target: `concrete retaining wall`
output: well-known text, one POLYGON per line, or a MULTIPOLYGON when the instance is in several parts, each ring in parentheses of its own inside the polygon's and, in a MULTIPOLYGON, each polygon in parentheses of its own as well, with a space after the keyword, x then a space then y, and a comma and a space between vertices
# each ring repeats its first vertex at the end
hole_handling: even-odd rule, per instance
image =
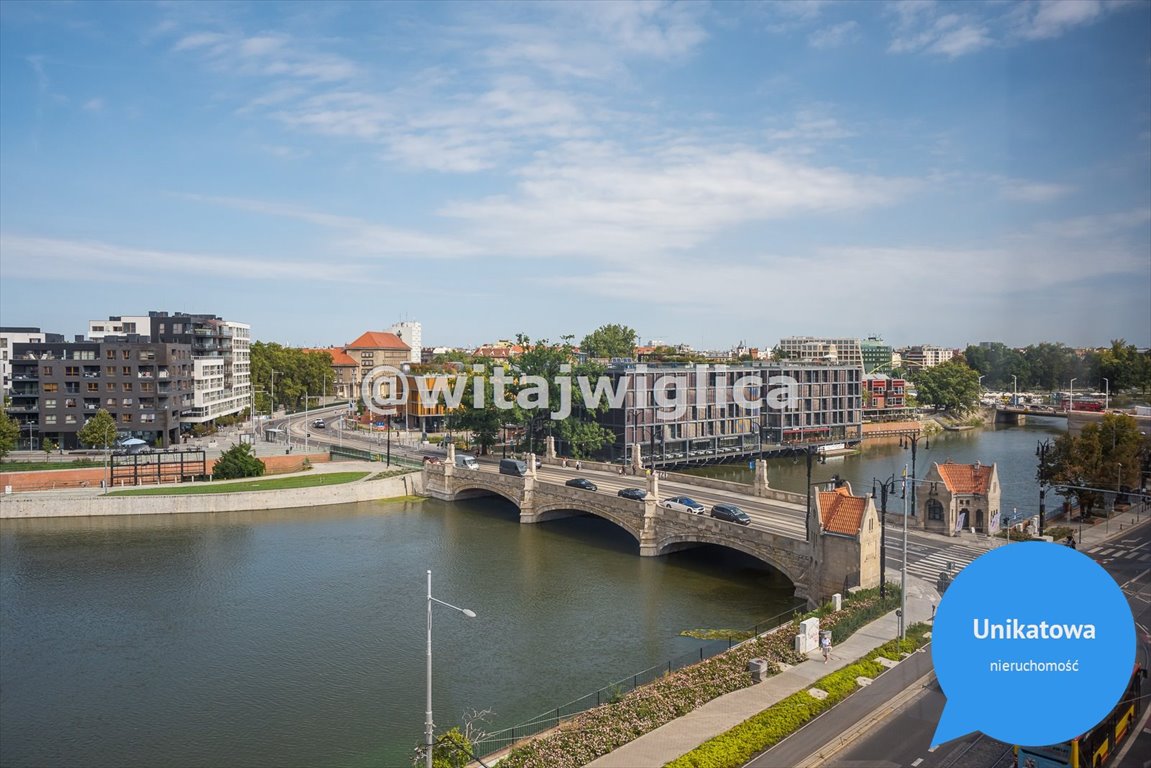
POLYGON ((423 489, 422 473, 414 472, 407 475, 328 486, 283 490, 173 496, 138 496, 132 497, 73 495, 66 496, 45 494, 0 496, 0 519, 44 517, 66 517, 227 512, 307 507, 368 501, 420 494, 423 489))

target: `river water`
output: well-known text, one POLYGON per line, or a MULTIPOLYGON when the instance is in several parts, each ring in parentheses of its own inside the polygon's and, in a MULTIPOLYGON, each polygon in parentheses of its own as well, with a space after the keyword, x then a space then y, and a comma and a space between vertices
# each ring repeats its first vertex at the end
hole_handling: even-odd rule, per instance
MULTIPOLYGON (((701 643, 678 635, 686 628, 746 627, 792 607, 791 586, 779 575, 738 553, 712 546, 659 558, 640 558, 635 540, 610 524, 590 517, 534 525, 519 525, 514 508, 502 500, 481 499, 449 504, 432 500, 230 514, 1 521, 0 529, 0 766, 402 766, 422 737, 424 710, 426 569, 433 570, 433 596, 477 612, 476 620, 438 606, 434 612, 434 706, 439 727, 458 724, 467 710, 493 709, 496 728, 516 724, 635 672, 698 649, 701 643)), ((999 462, 1005 507, 1033 508, 1035 440, 1054 434, 1057 424, 949 434, 919 452, 919 475, 931 460, 999 462)), ((911 458, 895 444, 816 466, 816 481, 836 472, 869 488, 871 476, 887 476, 911 458)), ((807 467, 784 460, 772 462, 771 484, 802 492, 807 467)), ((748 470, 730 465, 709 472, 747 481, 748 470)))

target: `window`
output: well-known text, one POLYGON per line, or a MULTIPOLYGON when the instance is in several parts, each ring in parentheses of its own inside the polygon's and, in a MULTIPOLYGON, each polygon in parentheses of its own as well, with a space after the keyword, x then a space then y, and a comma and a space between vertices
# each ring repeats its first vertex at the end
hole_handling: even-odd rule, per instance
POLYGON ((44 402, 44 408, 57 408, 57 399, 46 399, 44 402))
POLYGON ((79 382, 65 382, 65 391, 74 394, 79 393, 79 382))
POLYGON ((77 407, 77 400, 74 398, 65 398, 65 408, 73 408, 77 407))
POLYGON ((938 500, 931 498, 926 503, 926 510, 928 514, 928 519, 932 521, 943 521, 943 506, 938 500))
POLYGON ((131 352, 128 348, 121 351, 121 358, 124 360, 129 360, 131 357, 131 352))
POLYGON ((80 370, 79 366, 65 366, 65 376, 76 377, 80 376, 80 370))
POLYGON ((65 424, 77 424, 77 418, 75 414, 65 414, 65 424))
POLYGON ((99 384, 96 382, 87 382, 86 388, 88 392, 99 392, 99 384))
POLYGON ((133 391, 133 382, 124 382, 121 389, 125 392, 129 392, 133 391))
POLYGON ((58 390, 58 383, 45 383, 43 386, 43 392, 48 393, 56 393, 58 390))
POLYGON ((122 376, 132 376, 132 371, 131 367, 127 366, 122 366, 122 376))
POLYGON ((57 422, 57 418, 54 414, 52 415, 45 415, 44 420, 46 425, 55 425, 57 422))
POLYGON ((132 414, 128 413, 122 413, 120 419, 121 423, 132 423, 133 419, 132 418, 132 414))
POLYGON ((116 366, 105 366, 105 374, 109 376, 116 376, 116 366))
POLYGON ((47 376, 51 376, 53 373, 53 366, 42 366, 41 371, 42 375, 47 376))
POLYGON ((112 382, 106 382, 106 391, 116 391, 117 387, 116 383, 112 382))
POLYGON ((110 360, 115 360, 116 358, 115 350, 109 349, 105 351, 105 359, 110 360))
POLYGON ((141 392, 153 392, 154 385, 150 382, 141 382, 141 392))
POLYGON ((155 359, 155 352, 152 350, 141 350, 139 353, 139 360, 144 361, 150 361, 155 359))

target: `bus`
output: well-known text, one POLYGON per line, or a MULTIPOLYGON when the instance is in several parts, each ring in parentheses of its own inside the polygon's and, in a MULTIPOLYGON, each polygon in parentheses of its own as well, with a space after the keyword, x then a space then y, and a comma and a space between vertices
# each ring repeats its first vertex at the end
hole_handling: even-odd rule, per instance
POLYGON ((1045 747, 1031 747, 1015 746, 1016 768, 1100 768, 1111 765, 1110 761, 1126 739, 1132 737, 1144 705, 1141 697, 1143 681, 1148 671, 1136 663, 1129 683, 1117 706, 1096 726, 1078 738, 1056 745, 1045 747))

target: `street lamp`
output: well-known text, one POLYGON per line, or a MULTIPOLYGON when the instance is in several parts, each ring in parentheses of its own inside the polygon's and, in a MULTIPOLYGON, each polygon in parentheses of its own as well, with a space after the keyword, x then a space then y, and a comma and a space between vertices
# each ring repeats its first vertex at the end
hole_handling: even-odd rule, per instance
MULTIPOLYGON (((1018 406, 1018 382, 1017 375, 1012 374, 1014 395, 1012 406, 1018 406)), ((1033 400, 1029 402, 1034 402, 1033 400)))
POLYGON ((1105 405, 1104 409, 1105 411, 1109 409, 1109 378, 1103 378, 1105 385, 1105 405))
MULTIPOLYGON (((889 479, 883 481, 880 487, 881 495, 881 540, 880 563, 881 576, 880 591, 881 602, 886 599, 886 519, 888 495, 894 493, 895 476, 893 473, 889 479)), ((873 478, 872 499, 876 497, 876 487, 877 479, 873 478)))
POLYGON ((1067 409, 1069 413, 1074 410, 1074 399, 1073 395, 1074 391, 1074 383, 1078 378, 1070 378, 1069 391, 1069 401, 1067 409))
POLYGON ((982 391, 982 383, 981 385, 982 380, 987 376, 985 375, 982 375, 978 376, 978 381, 977 383, 980 390, 981 393, 982 391))
MULTIPOLYGON (((903 469, 904 487, 903 500, 904 504, 903 515, 903 533, 901 567, 901 607, 899 613, 899 637, 901 641, 905 639, 906 615, 906 597, 908 529, 908 518, 906 484, 907 480, 907 465, 905 464, 903 469)), ((914 471, 911 478, 912 482, 912 493, 914 497, 914 471)))
POLYGON ((476 618, 475 612, 469 609, 461 608, 435 598, 431 595, 431 570, 427 570, 427 625, 426 676, 426 715, 425 724, 426 768, 432 768, 433 762, 434 727, 432 713, 432 604, 437 603, 457 611, 469 618, 476 618))
POLYGON ((1038 476, 1040 487, 1039 492, 1040 496, 1039 507, 1039 535, 1043 537, 1045 530, 1045 493, 1047 486, 1046 470, 1047 466, 1046 460, 1048 451, 1051 449, 1052 445, 1049 439, 1044 440, 1044 441, 1037 443, 1036 456, 1039 460, 1039 465, 1038 476))
MULTIPOLYGON (((917 448, 919 440, 924 437, 918 431, 914 433, 906 433, 900 435, 900 447, 906 450, 910 448, 912 457, 911 468, 911 474, 913 481, 916 477, 917 448)), ((916 490, 915 483, 912 481, 911 492, 911 510, 912 514, 917 514, 916 499, 916 490)), ((930 441, 928 437, 925 440, 925 450, 930 448, 930 441)))

